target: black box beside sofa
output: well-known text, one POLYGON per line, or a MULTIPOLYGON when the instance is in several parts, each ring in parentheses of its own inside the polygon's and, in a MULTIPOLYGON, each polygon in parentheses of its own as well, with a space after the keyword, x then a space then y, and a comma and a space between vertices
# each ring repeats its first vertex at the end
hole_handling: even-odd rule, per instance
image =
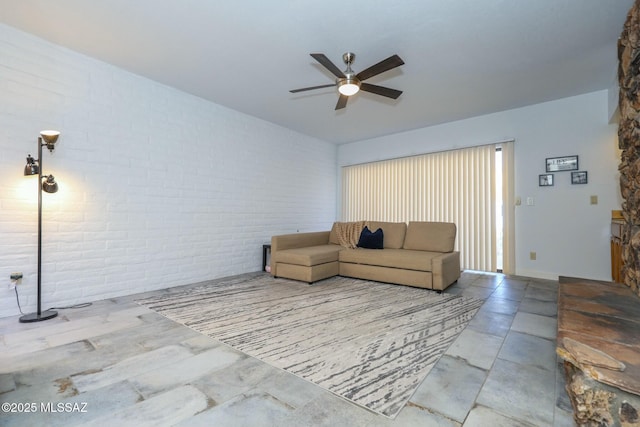
POLYGON ((373 231, 379 228, 383 230, 383 249, 346 248, 338 243, 337 228, 340 223, 334 223, 331 231, 289 234, 271 237, 271 274, 275 277, 280 277, 303 281, 310 283, 337 275, 425 288, 441 291, 457 281, 460 276, 460 255, 454 248, 457 229, 455 223, 420 221, 405 223, 368 221, 368 228, 373 231))

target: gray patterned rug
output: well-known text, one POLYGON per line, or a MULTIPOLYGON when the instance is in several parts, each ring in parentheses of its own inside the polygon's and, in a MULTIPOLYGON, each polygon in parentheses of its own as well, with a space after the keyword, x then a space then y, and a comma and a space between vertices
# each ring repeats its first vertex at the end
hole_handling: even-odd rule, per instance
POLYGON ((471 319, 482 304, 480 300, 421 289, 341 277, 335 277, 309 285, 305 283, 283 279, 275 279, 265 274, 247 279, 232 279, 209 285, 202 285, 137 301, 164 316, 218 340, 238 350, 314 383, 352 402, 392 418, 401 410, 436 362, 471 319))

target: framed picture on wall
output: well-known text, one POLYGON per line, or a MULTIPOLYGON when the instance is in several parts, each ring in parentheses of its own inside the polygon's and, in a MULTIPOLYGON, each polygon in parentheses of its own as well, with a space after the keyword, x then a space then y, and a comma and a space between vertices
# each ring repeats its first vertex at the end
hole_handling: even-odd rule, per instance
POLYGON ((587 184, 588 182, 588 176, 587 171, 580 171, 576 172, 572 172, 571 175, 571 184, 587 184))
POLYGON ((540 175, 539 176, 539 186, 551 186, 555 185, 553 180, 554 176, 553 174, 542 174, 540 175))
POLYGON ((572 156, 567 156, 550 158, 546 158, 545 162, 546 164, 546 172, 555 172, 577 170, 579 169, 578 164, 578 158, 577 154, 572 156))

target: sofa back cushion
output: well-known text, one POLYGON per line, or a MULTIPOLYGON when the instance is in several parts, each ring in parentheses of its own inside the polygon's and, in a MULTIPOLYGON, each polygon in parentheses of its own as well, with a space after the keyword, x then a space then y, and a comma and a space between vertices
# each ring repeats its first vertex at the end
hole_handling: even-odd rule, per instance
POLYGON ((337 232, 338 222, 334 222, 332 228, 330 232, 329 239, 329 243, 338 245, 340 244, 338 240, 337 232))
POLYGON ((387 248, 394 249, 402 249, 407 229, 406 223, 402 222, 389 222, 369 221, 369 230, 376 230, 379 228, 383 230, 384 237, 383 246, 386 250, 387 248))
POLYGON ((454 249, 456 233, 457 229, 455 223, 441 222, 413 221, 409 222, 403 247, 405 249, 420 250, 438 252, 452 252, 454 249))

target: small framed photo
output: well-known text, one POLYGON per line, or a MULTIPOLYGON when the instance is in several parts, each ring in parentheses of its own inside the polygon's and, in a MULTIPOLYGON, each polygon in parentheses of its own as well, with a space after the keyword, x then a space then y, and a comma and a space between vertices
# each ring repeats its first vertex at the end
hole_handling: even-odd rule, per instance
POLYGON ((587 171, 580 171, 576 172, 572 172, 571 175, 571 184, 587 184, 588 182, 588 176, 587 171))
POLYGON ((539 176, 539 186, 553 186, 554 184, 554 179, 553 181, 554 175, 552 174, 542 174, 540 175, 539 176))
POLYGON ((546 164, 546 172, 555 172, 577 170, 579 169, 578 164, 578 158, 577 154, 572 156, 567 156, 550 158, 546 158, 545 162, 546 164))

